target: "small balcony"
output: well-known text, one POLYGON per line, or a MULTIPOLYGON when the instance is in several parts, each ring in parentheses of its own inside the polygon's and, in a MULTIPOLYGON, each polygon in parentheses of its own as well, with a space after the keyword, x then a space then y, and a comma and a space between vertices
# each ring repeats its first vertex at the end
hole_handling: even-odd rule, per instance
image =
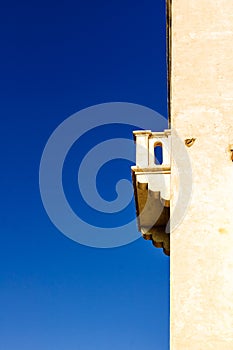
POLYGON ((152 132, 149 130, 142 130, 133 132, 136 145, 136 166, 131 167, 134 187, 136 210, 138 221, 138 228, 145 239, 152 240, 155 247, 162 248, 166 255, 170 255, 170 230, 169 226, 170 212, 170 185, 171 163, 170 157, 171 143, 171 130, 164 130, 164 132, 152 132))

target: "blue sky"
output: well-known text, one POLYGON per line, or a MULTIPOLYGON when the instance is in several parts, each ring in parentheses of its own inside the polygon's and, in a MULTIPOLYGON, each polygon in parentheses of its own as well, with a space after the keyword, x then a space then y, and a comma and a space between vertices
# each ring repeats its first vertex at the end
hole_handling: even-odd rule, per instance
MULTIPOLYGON (((59 1, 13 1, 2 5, 0 17, 1 37, 1 117, 2 123, 1 146, 2 153, 1 190, 2 206, 0 216, 1 223, 0 268, 0 350, 81 350, 110 349, 115 350, 168 349, 169 307, 169 259, 149 242, 140 239, 126 246, 110 249, 97 249, 84 246, 70 240, 56 229, 48 218, 41 201, 38 182, 39 165, 43 149, 50 135, 61 122, 74 113, 86 107, 101 103, 116 101, 129 102, 147 106, 166 116, 167 112, 166 95, 166 75, 165 0, 137 2, 129 0, 107 1, 59 1)), ((108 200, 114 199, 111 180, 117 182, 114 177, 109 180, 108 172, 121 168, 116 177, 130 178, 130 163, 118 161, 114 164, 107 164, 97 179, 101 195, 108 200)), ((76 206, 76 192, 72 192, 75 179, 72 164, 75 156, 75 146, 69 156, 70 163, 66 167, 64 178, 65 190, 71 204, 76 206)), ((119 219, 125 222, 134 216, 134 204, 132 203, 119 219)), ((115 133, 130 138, 132 129, 123 125, 115 133)), ((97 143, 106 136, 106 129, 99 129, 96 138, 97 143)), ((89 211, 83 207, 82 215, 88 221, 89 211)))

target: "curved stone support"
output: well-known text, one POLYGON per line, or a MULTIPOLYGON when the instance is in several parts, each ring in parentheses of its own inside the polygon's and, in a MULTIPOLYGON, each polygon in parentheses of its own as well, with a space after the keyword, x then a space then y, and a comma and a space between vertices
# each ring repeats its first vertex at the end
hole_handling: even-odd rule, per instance
POLYGON ((152 240, 155 247, 163 248, 165 254, 169 255, 170 250, 169 246, 170 234, 169 228, 170 208, 170 176, 171 170, 170 160, 171 134, 170 130, 166 130, 163 132, 152 132, 149 130, 144 131, 136 131, 133 133, 136 144, 136 165, 132 167, 132 174, 134 186, 136 208, 138 217, 138 229, 141 231, 144 238, 152 240), (162 147, 162 159, 161 164, 156 164, 155 157, 155 146, 162 147))

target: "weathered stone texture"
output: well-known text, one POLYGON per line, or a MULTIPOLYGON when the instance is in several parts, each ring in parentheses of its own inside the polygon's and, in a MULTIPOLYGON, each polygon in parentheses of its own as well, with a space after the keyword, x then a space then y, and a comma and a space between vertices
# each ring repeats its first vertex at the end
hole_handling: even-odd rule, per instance
MULTIPOLYGON (((187 150, 191 161, 193 182, 192 195, 188 210, 181 224, 171 234, 171 350, 233 350, 233 163, 231 159, 230 145, 233 144, 233 0, 172 0, 172 34, 171 99, 171 122, 187 150), (196 139, 191 147, 185 146, 185 139, 196 139)), ((176 204, 174 192, 186 184, 178 184, 173 163, 171 174, 171 217, 176 204)), ((172 153, 178 151, 179 145, 177 137, 174 133, 172 139, 172 153)), ((181 171, 186 171, 184 163, 181 171)))

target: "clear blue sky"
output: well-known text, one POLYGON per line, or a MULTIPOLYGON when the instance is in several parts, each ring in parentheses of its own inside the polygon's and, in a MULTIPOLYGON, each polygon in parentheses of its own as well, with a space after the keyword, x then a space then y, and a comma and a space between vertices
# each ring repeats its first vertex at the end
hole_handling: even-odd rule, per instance
MULTIPOLYGON (((165 9, 165 0, 134 1, 130 0, 40 1, 14 1, 2 3, 0 17, 1 47, 1 121, 2 125, 1 142, 1 192, 0 299, 0 350, 151 350, 168 350, 169 316, 169 258, 147 241, 140 239, 124 247, 111 249, 95 249, 75 243, 59 232, 50 221, 41 202, 38 183, 38 172, 42 151, 51 133, 65 118, 86 107, 100 103, 116 101, 131 102, 147 106, 166 116, 167 110, 166 100, 165 9)), ((101 194, 111 201, 112 183, 105 182, 106 186, 101 194)), ((130 164, 123 163, 121 170, 123 177, 130 178, 130 164)), ((121 219, 125 221, 134 214, 134 204, 132 203, 121 219)), ((131 129, 123 126, 119 134, 131 137, 131 129)), ((75 207, 75 199, 67 183, 67 194, 75 207)), ((103 179, 102 183, 109 177, 102 172, 103 179)), ((107 131, 100 131, 98 138, 107 131)), ((88 210, 81 215, 88 216, 88 210)))

